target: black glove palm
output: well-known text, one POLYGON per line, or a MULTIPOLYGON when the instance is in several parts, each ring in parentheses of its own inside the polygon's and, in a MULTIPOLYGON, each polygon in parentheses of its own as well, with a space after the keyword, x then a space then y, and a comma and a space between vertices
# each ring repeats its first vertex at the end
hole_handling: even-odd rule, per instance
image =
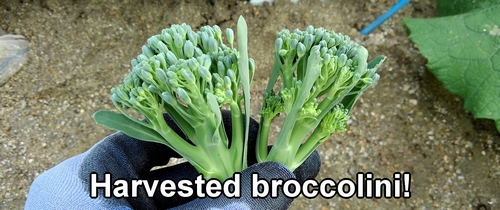
MULTIPOLYGON (((128 181, 135 180, 156 180, 162 181, 168 179, 176 182, 182 179, 194 180, 199 174, 189 163, 184 163, 173 166, 151 171, 152 167, 166 165, 172 157, 181 158, 178 154, 165 145, 137 140, 120 132, 109 136, 91 148, 88 155, 84 159, 78 174, 80 179, 86 182, 87 192, 90 192, 90 173, 94 172, 98 174, 98 180, 102 182, 105 173, 112 173, 112 183, 118 179, 123 179, 128 181)), ((317 152, 313 153, 303 164, 292 173, 282 165, 277 163, 263 163, 254 165, 257 161, 255 155, 255 146, 259 125, 255 120, 251 119, 249 137, 248 162, 251 166, 242 172, 242 197, 238 199, 229 199, 223 196, 216 199, 198 199, 193 201, 196 197, 183 198, 176 194, 172 197, 164 198, 157 189, 155 196, 150 199, 143 187, 139 188, 137 197, 131 197, 124 199, 117 199, 118 203, 138 209, 161 209, 174 207, 203 209, 204 208, 221 208, 236 203, 244 204, 253 209, 257 208, 276 209, 287 208, 293 200, 281 194, 278 198, 252 199, 250 192, 251 188, 250 177, 253 172, 259 173, 259 177, 268 180, 274 178, 286 179, 295 178, 301 183, 307 179, 313 178, 318 174, 320 166, 320 159, 317 152)), ((231 131, 231 117, 229 111, 223 111, 223 120, 226 131, 231 131)), ((181 131, 169 117, 165 115, 166 122, 174 131, 183 136, 181 131)), ((99 197, 104 197, 103 190, 99 190, 99 197)), ((232 132, 227 132, 229 140, 232 132)))

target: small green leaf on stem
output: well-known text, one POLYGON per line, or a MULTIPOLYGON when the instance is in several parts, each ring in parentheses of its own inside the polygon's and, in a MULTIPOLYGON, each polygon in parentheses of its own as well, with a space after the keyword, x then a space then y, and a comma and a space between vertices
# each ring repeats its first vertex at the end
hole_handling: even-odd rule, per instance
POLYGON ((107 127, 113 129, 118 130, 123 132, 129 136, 134 138, 146 141, 154 142, 169 145, 165 141, 160 134, 159 134, 154 130, 134 121, 130 119, 126 116, 122 114, 107 110, 96 111, 93 116, 96 123, 107 127))

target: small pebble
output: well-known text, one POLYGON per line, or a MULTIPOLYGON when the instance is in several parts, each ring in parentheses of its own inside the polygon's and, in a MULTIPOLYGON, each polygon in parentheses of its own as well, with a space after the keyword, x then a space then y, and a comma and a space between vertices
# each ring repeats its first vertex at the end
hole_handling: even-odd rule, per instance
POLYGON ((357 172, 357 168, 354 166, 350 166, 348 170, 348 172, 351 176, 355 176, 357 172))

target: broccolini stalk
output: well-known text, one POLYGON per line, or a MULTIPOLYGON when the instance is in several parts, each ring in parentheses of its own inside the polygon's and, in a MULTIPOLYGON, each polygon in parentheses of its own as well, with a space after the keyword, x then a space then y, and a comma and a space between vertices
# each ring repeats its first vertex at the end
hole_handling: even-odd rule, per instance
POLYGON ((121 114, 110 111, 98 111, 94 116, 97 123, 119 130, 130 136, 143 140, 165 144, 189 161, 206 179, 213 178, 223 180, 246 168, 246 153, 249 118, 250 97, 249 88, 254 66, 253 60, 248 58, 246 50, 246 24, 242 16, 238 23, 238 38, 240 51, 233 48, 234 34, 230 28, 225 31, 229 47, 223 43, 221 29, 217 26, 204 26, 196 33, 186 24, 174 25, 147 40, 147 45, 142 47, 142 54, 132 61, 132 70, 121 85, 112 89, 111 99, 121 114), (232 118, 232 138, 229 142, 222 121, 221 106, 229 107, 232 118), (167 113, 184 133, 189 141, 184 140, 166 124, 162 113, 167 113), (140 121, 130 116, 124 109, 131 109, 144 116, 148 123, 140 121), (246 119, 243 119, 242 104, 246 110, 246 119))
POLYGON ((345 131, 349 114, 354 104, 363 91, 377 82, 380 76, 374 72, 386 58, 382 55, 367 64, 368 52, 364 47, 350 41, 349 37, 320 28, 309 27, 304 31, 296 30, 292 32, 284 30, 279 33, 275 43, 274 64, 265 94, 261 114, 261 123, 257 143, 257 157, 259 161, 278 161, 292 170, 296 169, 317 147, 334 133, 345 131), (269 128, 274 118, 284 112, 285 120, 274 145, 268 154, 267 148, 269 128), (279 76, 282 82, 280 91, 273 90, 279 76))

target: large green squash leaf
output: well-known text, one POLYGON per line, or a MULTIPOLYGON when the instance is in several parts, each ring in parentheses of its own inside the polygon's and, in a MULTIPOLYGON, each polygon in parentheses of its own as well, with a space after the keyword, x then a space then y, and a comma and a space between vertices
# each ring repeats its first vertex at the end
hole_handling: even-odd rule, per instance
POLYGON ((472 11, 478 10, 485 9, 500 3, 500 0, 438 0, 438 10, 439 16, 444 16, 461 14, 472 11))
POLYGON ((496 120, 497 128, 500 132, 500 3, 485 9, 474 9, 467 13, 459 15, 427 19, 405 19, 405 23, 411 32, 410 38, 418 47, 422 55, 428 59, 427 67, 443 84, 447 90, 464 98, 464 108, 473 113, 476 118, 484 118, 496 120))

